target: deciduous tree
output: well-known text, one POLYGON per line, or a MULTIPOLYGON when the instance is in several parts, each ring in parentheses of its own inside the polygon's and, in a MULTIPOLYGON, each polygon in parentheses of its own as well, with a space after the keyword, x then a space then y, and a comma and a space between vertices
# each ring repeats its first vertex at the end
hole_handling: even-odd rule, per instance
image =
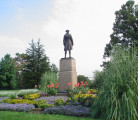
MULTIPOLYGON (((134 1, 130 0, 132 1, 127 1, 126 4, 122 5, 121 9, 115 12, 116 18, 115 17, 115 22, 113 26, 113 32, 110 36, 111 40, 110 40, 109 44, 106 45, 104 53, 104 57, 105 59, 111 56, 111 52, 113 51, 113 47, 116 45, 118 45, 122 47, 125 47, 126 49, 127 51, 127 49, 133 47, 137 47, 138 49, 138 5, 135 5, 134 1)), ((105 69, 108 65, 106 64, 109 62, 104 62, 103 65, 105 69)))

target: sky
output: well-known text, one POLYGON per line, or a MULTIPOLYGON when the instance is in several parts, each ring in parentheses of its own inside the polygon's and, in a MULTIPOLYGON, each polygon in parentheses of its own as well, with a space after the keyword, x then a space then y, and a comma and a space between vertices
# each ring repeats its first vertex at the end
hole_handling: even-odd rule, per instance
MULTIPOLYGON (((90 78, 93 76, 93 71, 97 70, 101 71, 103 69, 100 66, 104 60, 103 57, 105 45, 109 43, 110 39, 110 35, 112 32, 113 24, 115 21, 115 11, 119 10, 123 4, 125 4, 127 0, 0 0, 0 59, 6 55, 7 53, 11 55, 11 57, 15 57, 15 53, 25 53, 27 48, 30 48, 29 44, 33 39, 36 43, 40 37, 40 43, 44 45, 45 53, 49 57, 51 64, 54 63, 59 69, 59 63, 60 59, 64 57, 64 53, 63 38, 66 29, 70 29, 70 35, 71 33, 73 38, 74 44, 72 52, 72 56, 76 61, 76 69, 78 75, 84 75, 90 78)), ((138 0, 135 0, 135 4, 138 4, 138 0)))

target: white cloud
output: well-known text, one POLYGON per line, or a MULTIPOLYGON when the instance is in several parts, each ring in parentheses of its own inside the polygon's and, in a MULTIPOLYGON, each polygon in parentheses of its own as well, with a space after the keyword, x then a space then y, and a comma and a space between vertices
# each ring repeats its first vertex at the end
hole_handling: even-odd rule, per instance
POLYGON ((11 56, 14 57, 15 53, 19 52, 20 53, 24 53, 25 51, 23 47, 22 47, 24 43, 23 41, 22 41, 18 38, 9 37, 5 36, 0 36, 0 47, 1 49, 0 56, 4 57, 4 55, 9 54, 13 55, 11 56))

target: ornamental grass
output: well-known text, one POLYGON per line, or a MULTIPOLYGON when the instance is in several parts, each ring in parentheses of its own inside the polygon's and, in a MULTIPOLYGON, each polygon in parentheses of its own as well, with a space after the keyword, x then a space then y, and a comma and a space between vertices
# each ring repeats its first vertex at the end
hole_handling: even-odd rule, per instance
POLYGON ((111 60, 109 64, 109 67, 105 70, 102 78, 103 80, 103 84, 101 87, 101 89, 96 106, 95 105, 96 114, 93 114, 93 116, 98 117, 100 114, 100 117, 105 119, 106 120, 138 120, 138 58, 136 50, 132 49, 128 50, 124 50, 123 48, 120 48, 118 47, 114 49, 114 53, 112 55, 111 60))

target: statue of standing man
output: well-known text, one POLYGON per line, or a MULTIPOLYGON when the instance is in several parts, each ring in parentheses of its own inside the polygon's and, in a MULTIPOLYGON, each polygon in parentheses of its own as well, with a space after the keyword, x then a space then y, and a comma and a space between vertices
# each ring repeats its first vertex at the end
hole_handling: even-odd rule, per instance
POLYGON ((63 42, 65 54, 65 59, 66 57, 67 51, 69 51, 69 56, 71 59, 71 52, 73 45, 73 39, 70 33, 69 34, 69 30, 66 30, 66 34, 64 35, 63 42))

